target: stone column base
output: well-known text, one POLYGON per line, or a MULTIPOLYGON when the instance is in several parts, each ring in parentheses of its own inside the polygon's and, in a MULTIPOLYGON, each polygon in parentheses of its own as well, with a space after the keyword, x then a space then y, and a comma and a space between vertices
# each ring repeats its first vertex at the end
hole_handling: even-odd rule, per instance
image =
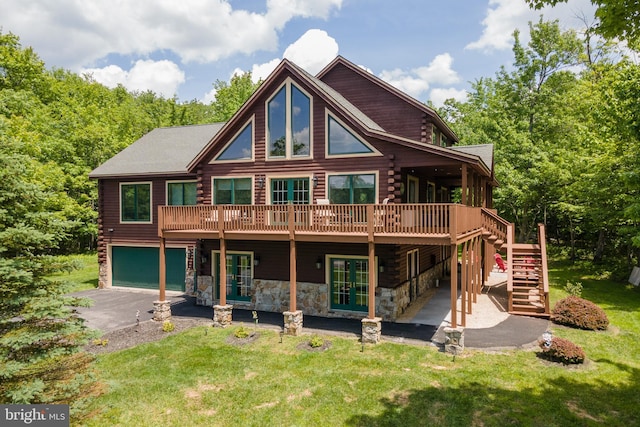
POLYGON ((461 353, 464 349, 464 328, 453 328, 447 327, 444 328, 445 340, 445 344, 444 348, 447 353, 457 354, 461 353))
POLYGON ((287 311, 283 313, 284 319, 284 335, 298 336, 302 332, 303 322, 303 314, 301 310, 291 312, 287 311))
POLYGON ((362 343, 379 343, 381 339, 381 325, 382 319, 379 317, 372 318, 374 319, 366 318, 362 319, 362 338, 361 336, 362 343))
POLYGON ((214 312, 213 319, 213 327, 220 327, 224 328, 231 325, 232 321, 232 313, 233 305, 213 305, 214 312))
POLYGON ((154 307, 153 312, 153 320, 162 322, 171 318, 171 314, 170 301, 154 301, 153 303, 154 307))

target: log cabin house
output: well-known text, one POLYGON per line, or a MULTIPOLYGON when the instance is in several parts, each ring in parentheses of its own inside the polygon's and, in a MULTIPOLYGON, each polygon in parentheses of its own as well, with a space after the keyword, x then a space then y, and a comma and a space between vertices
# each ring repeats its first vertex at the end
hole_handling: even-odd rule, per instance
MULTIPOLYGON (((495 185, 492 145, 458 146, 458 138, 434 110, 339 56, 314 77, 285 58, 228 123, 155 129, 90 173, 98 182, 100 287, 123 286, 159 289, 159 314, 168 288, 194 295, 199 305, 214 306, 214 323, 228 324, 233 307, 284 313, 285 331, 296 334, 302 324, 302 313, 316 316, 363 318, 363 326, 379 332, 381 319, 392 322, 427 289, 446 276, 451 280, 452 327, 463 324, 493 265, 496 248, 512 247, 510 225, 491 208, 495 185), (459 296, 465 308, 458 319, 455 307, 459 296)), ((522 309, 544 314, 544 288, 536 306, 522 309)), ((531 293, 522 291, 529 306, 531 293)))

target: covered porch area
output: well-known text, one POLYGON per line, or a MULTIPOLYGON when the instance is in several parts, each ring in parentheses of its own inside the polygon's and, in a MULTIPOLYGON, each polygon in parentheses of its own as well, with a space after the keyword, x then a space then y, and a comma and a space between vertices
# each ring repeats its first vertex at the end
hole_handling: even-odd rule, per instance
MULTIPOLYGON (((489 210, 456 204, 426 204, 372 205, 268 205, 263 206, 243 205, 168 207, 164 206, 159 208, 160 266, 160 291, 158 304, 165 300, 165 278, 163 254, 167 239, 207 239, 219 242, 219 271, 227 271, 227 255, 230 242, 247 241, 277 242, 288 246, 288 273, 289 299, 287 309, 283 311, 285 332, 294 335, 301 332, 304 317, 298 305, 299 248, 302 243, 313 242, 329 245, 336 242, 358 244, 367 249, 362 256, 369 268, 366 278, 366 317, 362 320, 363 340, 373 342, 379 341, 382 319, 376 311, 377 282, 379 265, 377 261, 376 245, 386 244, 436 245, 448 248, 448 253, 453 255, 447 260, 452 283, 460 282, 461 287, 451 286, 450 307, 456 307, 459 296, 466 309, 459 313, 452 309, 451 323, 452 327, 465 326, 467 313, 471 313, 488 271, 489 259, 493 265, 493 244, 486 238, 507 231, 502 220, 489 210), (330 221, 325 221, 327 211, 336 216, 330 221), (323 215, 323 221, 314 221, 319 215, 323 215)), ((214 308, 214 322, 220 326, 229 325, 232 319, 232 305, 228 303, 227 292, 220 292, 214 308)), ((222 273, 219 277, 219 289, 227 289, 227 276, 222 273)))

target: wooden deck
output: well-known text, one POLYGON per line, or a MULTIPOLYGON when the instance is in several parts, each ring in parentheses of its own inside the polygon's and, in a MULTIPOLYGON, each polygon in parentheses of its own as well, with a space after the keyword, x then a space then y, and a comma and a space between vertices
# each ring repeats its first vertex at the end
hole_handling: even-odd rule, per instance
POLYGON ((506 238, 506 230, 500 218, 486 209, 455 204, 406 204, 370 205, 208 205, 186 206, 160 206, 158 216, 158 233, 161 238, 179 238, 249 240, 289 240, 327 242, 370 242, 396 244, 452 244, 461 243, 483 232, 495 235, 499 238, 506 238))

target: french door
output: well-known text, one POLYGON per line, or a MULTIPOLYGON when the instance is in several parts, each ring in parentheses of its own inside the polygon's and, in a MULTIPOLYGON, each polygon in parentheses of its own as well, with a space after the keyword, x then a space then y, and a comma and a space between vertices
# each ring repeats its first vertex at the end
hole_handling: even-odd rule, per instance
MULTIPOLYGON (((228 300, 245 301, 250 301, 252 296, 252 262, 250 254, 241 254, 227 253, 226 258, 226 295, 228 300)), ((217 261, 216 266, 218 289, 220 293, 220 253, 216 254, 217 261)))
POLYGON ((329 262, 331 282, 331 308, 358 311, 367 311, 368 307, 369 277, 369 267, 368 259, 348 258, 330 258, 329 262))
MULTIPOLYGON (((309 178, 275 178, 271 180, 271 203, 274 205, 283 205, 288 204, 301 205, 310 203, 310 191, 309 178)), ((272 220, 274 224, 286 224, 288 221, 288 213, 283 211, 274 211, 272 220)), ((307 217, 306 212, 296 212, 295 222, 299 224, 303 224, 307 222, 307 217)))

